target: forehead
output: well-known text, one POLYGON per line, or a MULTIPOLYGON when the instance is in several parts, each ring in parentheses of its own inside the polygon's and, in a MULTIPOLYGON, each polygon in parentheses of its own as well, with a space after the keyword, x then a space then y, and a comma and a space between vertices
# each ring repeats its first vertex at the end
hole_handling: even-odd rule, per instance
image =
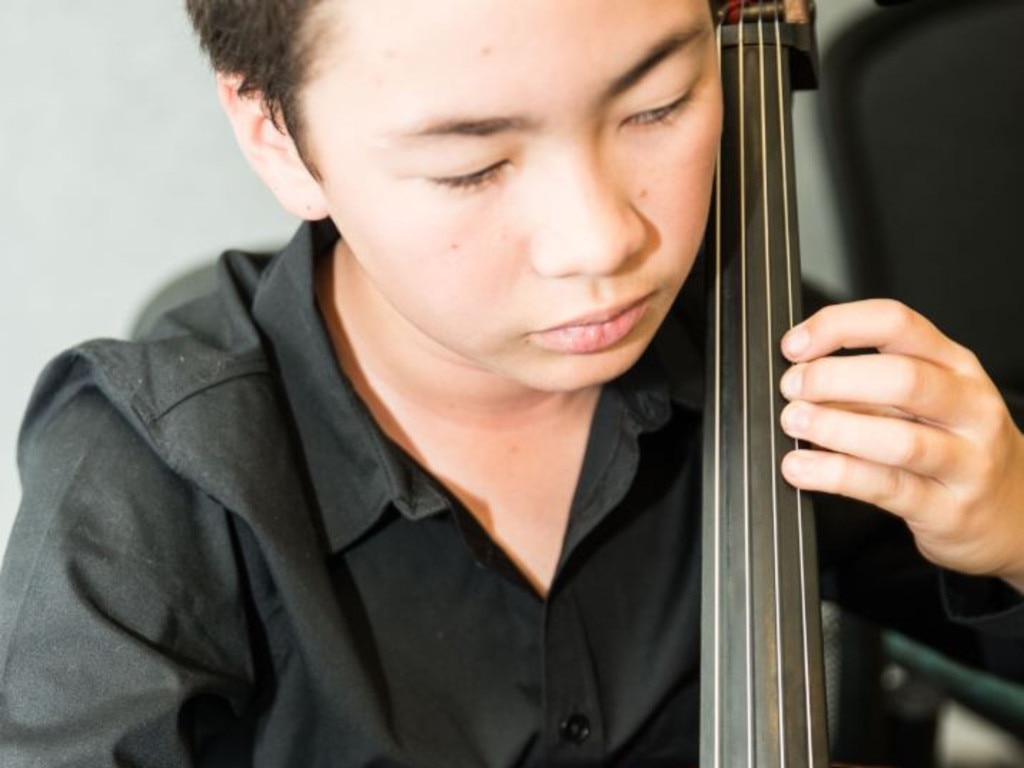
POLYGON ((596 76, 648 47, 659 36, 704 25, 710 27, 709 0, 327 0, 316 24, 319 28, 315 76, 366 78, 378 89, 397 86, 456 85, 499 75, 503 81, 515 83, 516 78, 535 78, 541 74, 557 77, 560 72, 590 65, 596 76), (435 82, 440 75, 446 78, 444 83, 435 82))

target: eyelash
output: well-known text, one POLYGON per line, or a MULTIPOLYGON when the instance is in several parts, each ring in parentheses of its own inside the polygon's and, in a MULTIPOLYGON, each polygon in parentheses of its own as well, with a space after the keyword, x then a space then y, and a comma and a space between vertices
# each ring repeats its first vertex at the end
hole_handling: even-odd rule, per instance
MULTIPOLYGON (((446 177, 441 177, 430 179, 436 184, 453 190, 462 191, 479 189, 494 181, 499 171, 507 164, 504 160, 473 173, 460 176, 446 177)), ((688 99, 688 93, 670 104, 633 115, 627 122, 634 125, 649 126, 671 123, 688 99)))
POLYGON ((640 125, 654 125, 671 123, 689 99, 689 94, 687 93, 675 101, 664 106, 642 112, 628 119, 631 124, 640 125))
POLYGON ((499 170, 505 165, 507 161, 501 161, 476 172, 461 176, 432 178, 433 182, 441 186, 456 190, 465 190, 478 188, 494 180, 499 170))

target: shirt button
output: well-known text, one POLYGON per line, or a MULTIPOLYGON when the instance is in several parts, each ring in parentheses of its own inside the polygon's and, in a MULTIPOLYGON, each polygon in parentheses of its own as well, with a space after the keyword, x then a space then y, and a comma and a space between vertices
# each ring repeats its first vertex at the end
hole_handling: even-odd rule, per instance
POLYGON ((574 713, 565 719, 560 725, 560 734, 563 740, 570 742, 577 745, 583 744, 587 740, 591 734, 591 724, 589 719, 584 715, 578 713, 574 713))

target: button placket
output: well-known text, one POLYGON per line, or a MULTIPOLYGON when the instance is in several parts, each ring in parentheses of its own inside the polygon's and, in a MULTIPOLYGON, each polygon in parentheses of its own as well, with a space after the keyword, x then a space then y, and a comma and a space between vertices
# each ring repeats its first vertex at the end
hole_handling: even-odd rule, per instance
POLYGON ((553 766, 561 759, 570 759, 575 765, 580 759, 597 764, 601 762, 604 746, 603 723, 592 654, 586 639, 586 629, 571 590, 561 589, 549 595, 546 614, 545 671, 545 704, 549 724, 547 744, 553 766))

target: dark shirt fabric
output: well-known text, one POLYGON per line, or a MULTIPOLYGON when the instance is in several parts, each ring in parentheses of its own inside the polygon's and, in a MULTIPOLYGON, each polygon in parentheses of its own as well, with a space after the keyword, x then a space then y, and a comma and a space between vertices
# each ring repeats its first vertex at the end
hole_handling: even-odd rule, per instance
MULTIPOLYGON (((221 261, 218 293, 169 314, 145 342, 91 342, 60 356, 43 374, 28 411, 18 451, 25 494, 0 576, 0 766, 39 766, 303 766, 490 767, 579 765, 696 766, 699 661, 701 381, 700 351, 687 327, 669 320, 638 365, 602 390, 557 572, 546 600, 538 595, 454 496, 383 435, 340 371, 314 301, 312 269, 338 238, 329 222, 303 226, 291 244, 273 260, 232 251, 221 261)), ((906 532, 883 515, 837 504, 821 515, 823 590, 847 606, 917 634, 964 659, 1024 678, 1024 605, 1017 594, 990 579, 945 579, 918 557, 906 532)))

